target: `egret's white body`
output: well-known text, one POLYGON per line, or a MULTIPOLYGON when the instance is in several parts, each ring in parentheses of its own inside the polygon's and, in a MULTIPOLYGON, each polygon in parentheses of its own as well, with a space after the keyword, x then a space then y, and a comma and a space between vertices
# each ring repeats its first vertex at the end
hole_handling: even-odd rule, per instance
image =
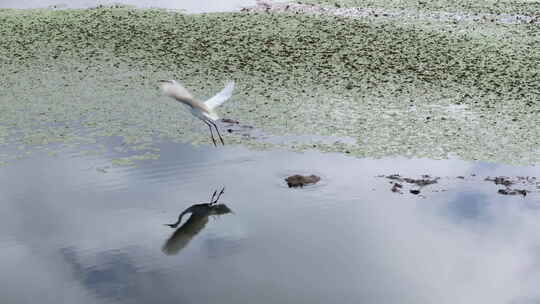
POLYGON ((234 82, 228 82, 225 87, 221 91, 211 98, 204 102, 193 97, 191 93, 188 90, 175 80, 161 80, 160 88, 166 95, 190 107, 191 113, 209 126, 212 138, 215 146, 215 140, 212 131, 212 126, 214 126, 219 136, 222 143, 224 143, 215 122, 219 119, 219 115, 215 111, 216 108, 230 98, 234 89, 234 82))

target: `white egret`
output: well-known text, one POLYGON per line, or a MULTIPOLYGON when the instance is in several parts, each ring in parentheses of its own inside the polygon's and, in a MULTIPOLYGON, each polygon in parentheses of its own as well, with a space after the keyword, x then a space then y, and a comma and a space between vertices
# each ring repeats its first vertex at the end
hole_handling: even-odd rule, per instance
POLYGON ((218 115, 215 111, 216 108, 230 98, 232 94, 235 85, 233 81, 227 83, 221 91, 211 98, 204 102, 193 97, 190 92, 175 80, 159 80, 161 90, 168 96, 190 107, 191 113, 196 117, 202 120, 209 127, 213 143, 216 147, 216 142, 213 134, 212 127, 214 127, 219 137, 222 144, 225 145, 215 121, 219 119, 218 115))

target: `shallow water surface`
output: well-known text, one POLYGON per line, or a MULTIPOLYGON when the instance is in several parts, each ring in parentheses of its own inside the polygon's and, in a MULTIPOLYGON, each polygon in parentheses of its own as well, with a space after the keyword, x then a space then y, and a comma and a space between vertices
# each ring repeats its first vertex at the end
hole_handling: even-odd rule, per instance
POLYGON ((55 157, 37 155, 0 167, 0 181, 3 187, 0 197, 0 256, 3 266, 0 275, 0 291, 3 303, 87 303, 326 303, 339 299, 343 303, 536 303, 540 298, 537 286, 540 282, 540 219, 538 193, 533 191, 526 196, 504 196, 496 193, 500 187, 483 180, 488 176, 540 176, 537 167, 513 167, 488 163, 473 163, 455 160, 399 159, 360 159, 316 152, 295 153, 279 151, 254 152, 243 148, 216 148, 164 143, 161 147, 161 159, 141 162, 139 167, 109 167, 114 150, 99 156, 81 156, 74 152, 65 152, 55 157), (394 174, 415 177, 427 174, 440 177, 439 183, 421 188, 421 195, 408 194, 409 185, 404 185, 403 194, 391 193, 389 179, 376 176, 394 174), (233 212, 201 212, 185 217, 176 229, 165 226, 176 221, 180 212, 194 204, 209 202, 212 192, 222 186, 226 189, 219 201, 233 212), (321 175, 319 184, 301 189, 288 189, 282 178, 295 173, 321 175))

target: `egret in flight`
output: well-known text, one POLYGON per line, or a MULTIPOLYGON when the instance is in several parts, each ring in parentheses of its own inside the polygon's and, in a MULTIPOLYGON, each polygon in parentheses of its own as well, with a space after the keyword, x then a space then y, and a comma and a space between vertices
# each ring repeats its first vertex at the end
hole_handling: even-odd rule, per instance
POLYGON ((206 101, 202 101, 193 97, 190 92, 175 80, 160 80, 160 88, 166 95, 190 107, 191 113, 196 117, 203 121, 209 128, 214 146, 217 146, 213 133, 212 127, 214 127, 222 144, 224 145, 223 139, 215 122, 220 118, 215 111, 216 108, 230 98, 232 94, 235 85, 233 81, 227 83, 221 91, 206 101))

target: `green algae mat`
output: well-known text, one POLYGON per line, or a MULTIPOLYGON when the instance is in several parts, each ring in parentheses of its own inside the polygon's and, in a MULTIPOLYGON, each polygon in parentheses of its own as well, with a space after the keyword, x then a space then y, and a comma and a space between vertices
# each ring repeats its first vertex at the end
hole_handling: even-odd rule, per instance
POLYGON ((540 12, 540 2, 524 0, 519 1, 513 0, 433 0, 429 1, 407 0, 319 0, 301 0, 300 3, 317 4, 321 4, 329 6, 350 7, 360 7, 375 8, 429 11, 438 11, 468 13, 519 14, 534 14, 540 12))
POLYGON ((224 132, 226 144, 242 144, 256 149, 283 148, 295 150, 312 149, 345 153, 359 157, 407 156, 436 158, 457 157, 464 159, 526 164, 540 162, 539 140, 540 136, 540 32, 538 24, 514 24, 435 21, 402 22, 398 19, 346 18, 280 13, 229 13, 190 15, 162 10, 142 10, 125 7, 101 7, 81 10, 0 10, 0 144, 4 147, 0 159, 4 164, 38 150, 47 150, 53 156, 57 148, 76 147, 90 153, 102 153, 105 148, 100 142, 101 138, 118 137, 122 142, 113 149, 131 156, 113 161, 119 165, 160 156, 154 143, 166 140, 211 145, 206 126, 193 118, 181 105, 159 94, 158 79, 178 79, 201 98, 213 96, 227 80, 235 80, 237 84, 233 97, 218 109, 222 117, 234 119, 255 128, 252 136, 224 132), (268 140, 304 136, 310 140, 268 140))

